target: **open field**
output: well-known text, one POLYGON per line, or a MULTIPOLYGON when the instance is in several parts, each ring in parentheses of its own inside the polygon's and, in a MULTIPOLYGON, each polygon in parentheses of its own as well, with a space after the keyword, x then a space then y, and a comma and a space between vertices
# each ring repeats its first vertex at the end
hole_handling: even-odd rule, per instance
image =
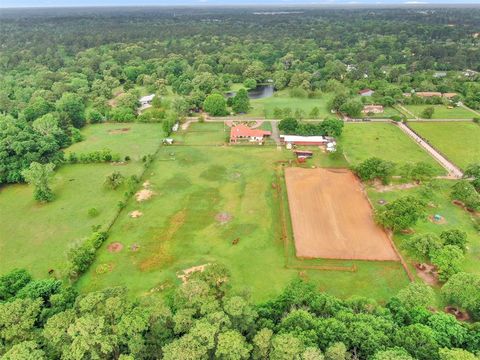
MULTIPOLYGON (((472 119, 476 115, 469 110, 462 107, 455 107, 451 109, 444 105, 404 105, 404 107, 418 117, 421 117, 421 114, 426 107, 433 106, 435 110, 433 114, 432 119, 472 119)), ((409 114, 404 114, 410 118, 409 114)))
POLYGON ((470 164, 480 162, 480 125, 470 122, 410 122, 409 126, 450 159, 454 163, 459 167, 464 168, 470 164))
MULTIPOLYGON (((451 188, 455 182, 451 180, 438 180, 428 197, 425 197, 424 193, 420 187, 404 190, 399 190, 380 193, 373 189, 369 189, 368 193, 371 200, 375 207, 380 207, 378 200, 384 200, 389 202, 402 196, 411 195, 422 197, 433 206, 427 207, 427 215, 431 216, 437 214, 444 217, 445 223, 439 224, 433 223, 426 218, 418 222, 413 228, 416 233, 434 233, 439 235, 442 231, 450 229, 458 229, 467 232, 469 242, 466 257, 462 264, 463 271, 476 273, 480 273, 480 269, 478 263, 480 260, 480 234, 474 227, 471 214, 460 208, 452 204, 450 197, 451 188)), ((412 235, 396 234, 394 239, 397 246, 401 251, 403 239, 412 235)), ((419 259, 407 258, 404 250, 402 253, 411 264, 419 259)))
POLYGON ((286 168, 285 174, 297 256, 303 258, 353 259, 368 260, 399 260, 385 232, 374 223, 372 210, 358 180, 351 172, 347 170, 286 168))
POLYGON ((383 113, 370 115, 366 114, 362 116, 364 116, 375 119, 375 118, 379 119, 384 118, 389 118, 392 116, 402 115, 399 111, 392 107, 385 107, 383 113))
MULTIPOLYGON (((143 165, 138 161, 133 160, 126 165, 116 166, 109 164, 86 164, 66 165, 57 170, 52 185, 56 200, 47 204, 39 204, 34 201, 31 187, 27 185, 8 185, 0 188, 0 206, 2 223, 0 227, 0 273, 18 267, 23 267, 31 271, 35 277, 45 277, 50 269, 60 271, 65 260, 65 253, 69 246, 90 234, 94 225, 107 225, 116 214, 117 204, 123 197, 123 186, 115 191, 106 189, 103 185, 105 177, 115 171, 119 171, 126 176, 140 173, 143 165), (95 217, 88 216, 88 210, 92 208, 96 208, 100 214, 95 217)), ((129 124, 102 124, 88 127, 82 132, 88 137, 85 141, 74 146, 77 152, 85 152, 109 147, 123 155, 129 154, 134 159, 141 155, 153 152, 160 140, 158 133, 154 136, 152 131, 161 127, 157 127, 129 124), (123 127, 132 127, 130 132, 111 135, 108 130, 123 127)))
MULTIPOLYGON (((139 203, 133 199, 129 202, 112 229, 108 241, 99 251, 96 261, 78 283, 79 290, 85 291, 118 285, 128 286, 132 293, 146 295, 169 288, 180 281, 177 277, 178 272, 188 268, 214 262, 224 263, 231 271, 235 291, 249 291, 255 301, 265 300, 281 291, 287 283, 301 274, 309 278, 320 288, 340 296, 358 294, 384 300, 408 282, 402 267, 393 262, 380 263, 366 262, 359 263, 357 272, 302 270, 286 267, 285 247, 281 232, 279 206, 280 199, 275 185, 279 162, 293 159, 292 152, 274 147, 246 146, 214 146, 223 135, 223 124, 194 124, 187 134, 179 133, 174 136, 179 139, 187 139, 182 145, 163 147, 146 176, 155 195, 147 201, 139 203), (116 242, 122 243, 123 249, 119 252, 108 251, 108 245, 116 242), (129 214, 136 210, 143 215, 133 219, 129 214)), ((330 157, 316 149, 314 158, 304 166, 320 164, 330 157)))
POLYGON ((322 94, 322 96, 318 98, 296 98, 290 97, 288 91, 277 91, 273 97, 266 98, 250 101, 251 107, 252 108, 246 116, 255 117, 265 117, 270 119, 275 117, 273 113, 275 108, 290 108, 293 114, 296 109, 303 110, 305 118, 309 118, 309 114, 314 107, 318 107, 319 111, 319 117, 322 119, 332 115, 328 108, 328 101, 331 99, 332 95, 327 93, 322 94))
POLYGON ((340 142, 343 147, 344 154, 353 166, 371 157, 378 157, 398 164, 397 170, 402 165, 409 162, 425 162, 430 164, 436 168, 439 175, 446 173, 441 166, 425 151, 420 147, 409 137, 393 124, 389 123, 358 123, 350 124, 346 123, 344 129, 340 142))

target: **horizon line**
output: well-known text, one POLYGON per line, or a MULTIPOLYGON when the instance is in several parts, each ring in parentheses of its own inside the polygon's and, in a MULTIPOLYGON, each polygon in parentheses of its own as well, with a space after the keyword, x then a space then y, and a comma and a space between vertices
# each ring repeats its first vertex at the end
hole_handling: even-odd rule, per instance
POLYGON ((260 4, 256 3, 246 4, 214 4, 202 3, 183 5, 142 4, 136 5, 73 5, 55 5, 33 6, 0 6, 0 9, 8 9, 12 10, 19 9, 78 9, 101 8, 166 8, 177 9, 200 8, 221 8, 229 9, 236 8, 240 9, 259 8, 301 8, 305 9, 326 7, 330 8, 341 7, 357 7, 370 8, 393 7, 480 7, 480 3, 475 0, 470 0, 476 2, 448 3, 442 3, 422 1, 410 1, 406 0, 402 2, 394 3, 384 3, 380 1, 376 3, 357 3, 357 2, 314 4, 310 3, 288 4, 260 4))

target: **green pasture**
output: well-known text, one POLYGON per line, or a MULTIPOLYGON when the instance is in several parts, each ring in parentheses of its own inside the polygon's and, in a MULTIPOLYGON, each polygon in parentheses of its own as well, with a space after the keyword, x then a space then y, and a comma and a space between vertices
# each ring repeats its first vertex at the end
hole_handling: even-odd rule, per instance
POLYGON ((27 185, 6 185, 0 188, 0 211, 1 215, 0 238, 0 273, 19 267, 29 269, 35 277, 45 277, 52 268, 57 275, 61 272, 65 259, 65 254, 69 246, 90 234, 94 225, 106 226, 113 218, 117 210, 117 204, 123 197, 124 189, 108 190, 103 185, 105 177, 114 171, 118 171, 127 176, 141 173, 143 165, 136 159, 142 154, 152 153, 162 137, 157 135, 161 127, 137 124, 101 124, 87 127, 82 133, 88 138, 83 142, 76 144, 72 147, 77 152, 86 152, 108 147, 121 154, 133 156, 133 160, 126 165, 116 166, 109 164, 86 164, 64 165, 56 171, 52 184, 55 200, 47 204, 39 204, 33 200, 33 188, 27 185), (131 131, 117 135, 110 135, 108 130, 130 126, 131 131), (95 217, 89 216, 87 211, 92 208, 99 210, 99 215, 95 217))
POLYGON ((424 109, 431 106, 435 109, 433 114, 432 119, 471 119, 476 116, 473 112, 463 107, 454 107, 450 109, 444 105, 404 105, 405 108, 418 117, 422 117, 421 115, 424 109))
POLYGON ((357 164, 371 157, 378 157, 382 159, 394 162, 400 166, 409 162, 418 162, 422 161, 430 164, 436 168, 439 175, 444 173, 443 169, 435 160, 400 129, 391 123, 370 123, 346 123, 340 141, 347 160, 353 165, 357 164))
POLYGON ((292 116, 297 109, 304 111, 305 118, 309 118, 310 111, 315 107, 319 107, 319 118, 325 118, 332 115, 328 108, 328 103, 333 95, 328 93, 325 93, 318 97, 314 98, 291 98, 287 90, 283 90, 281 91, 275 92, 274 96, 267 98, 252 100, 250 101, 251 109, 245 116, 254 117, 264 117, 268 119, 274 118, 274 109, 277 108, 283 109, 289 107, 292 111, 292 116))
MULTIPOLYGON (((219 146, 218 142, 223 136, 223 123, 193 124, 186 134, 179 132, 175 137, 184 141, 175 145, 162 147, 156 160, 148 171, 147 179, 155 196, 141 203, 132 198, 112 229, 108 241, 99 251, 96 261, 78 283, 79 290, 88 291, 116 285, 126 286, 135 294, 147 295, 160 292, 180 282, 176 275, 183 270, 195 266, 216 262, 224 263, 232 272, 234 291, 249 291, 255 301, 264 300, 280 292, 289 281, 299 276, 308 277, 322 289, 341 296, 359 294, 383 300, 406 284, 406 277, 399 264, 359 262, 357 272, 303 270, 286 268, 286 261, 279 209, 280 202, 286 200, 278 193, 276 173, 294 159, 291 152, 275 146, 219 146), (120 242, 124 248, 119 252, 109 252, 108 244, 120 242), (142 212, 142 217, 133 218, 128 215, 135 210, 142 212), (229 220, 222 224, 217 217, 221 214, 228 215, 229 220)), ((318 166, 327 162, 331 165, 344 166, 343 160, 336 160, 323 153, 317 148, 313 159, 303 166, 318 166)))
POLYGON ((470 164, 480 162, 480 125, 472 122, 410 122, 409 126, 426 139, 436 148, 444 154, 459 167, 464 168, 470 164))

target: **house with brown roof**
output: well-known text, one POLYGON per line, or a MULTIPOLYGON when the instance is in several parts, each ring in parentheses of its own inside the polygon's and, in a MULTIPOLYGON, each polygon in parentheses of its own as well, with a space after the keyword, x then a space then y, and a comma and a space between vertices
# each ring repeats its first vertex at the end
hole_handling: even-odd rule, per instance
POLYGON ((365 89, 361 90, 357 93, 361 96, 372 96, 374 93, 374 91, 370 89, 365 89))
POLYGON ((443 93, 442 95, 444 98, 451 99, 459 95, 456 93, 443 93))
POLYGON ((441 97, 442 95, 442 93, 438 92, 416 92, 415 95, 421 97, 441 97))
POLYGON ((272 132, 259 129, 253 129, 243 124, 239 124, 231 127, 230 136, 230 143, 235 144, 241 142, 248 142, 262 144, 265 138, 271 135, 272 132))

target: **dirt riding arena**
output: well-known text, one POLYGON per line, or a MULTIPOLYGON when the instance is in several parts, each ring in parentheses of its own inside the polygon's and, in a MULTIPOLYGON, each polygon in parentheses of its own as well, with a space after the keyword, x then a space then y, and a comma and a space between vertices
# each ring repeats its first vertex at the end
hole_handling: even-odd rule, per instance
POLYGON ((398 261, 399 259, 385 232, 375 224, 371 207, 358 179, 348 170, 336 169, 319 169, 285 168, 285 175, 297 257, 306 258, 348 259, 388 261, 386 260, 398 261))

